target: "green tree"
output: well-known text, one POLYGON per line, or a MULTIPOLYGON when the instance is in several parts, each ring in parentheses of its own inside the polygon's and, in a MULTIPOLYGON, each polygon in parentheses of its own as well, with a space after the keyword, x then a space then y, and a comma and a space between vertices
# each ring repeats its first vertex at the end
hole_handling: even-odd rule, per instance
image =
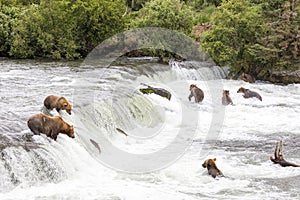
POLYGON ((131 27, 149 27, 153 26, 157 27, 161 27, 179 31, 188 35, 190 35, 193 25, 194 21, 192 8, 188 6, 183 2, 180 2, 180 0, 153 0, 147 3, 146 3, 144 7, 138 11, 132 22, 131 27))
POLYGON ((96 0, 77 0, 75 4, 73 4, 70 11, 72 16, 74 16, 76 21, 76 27, 73 32, 76 36, 76 43, 81 47, 79 50, 82 55, 86 55, 96 46, 106 39, 112 36, 125 30, 125 25, 127 18, 123 16, 126 11, 126 4, 125 0, 104 0, 100 1, 96 0))
POLYGON ((14 33, 10 51, 10 55, 19 58, 47 57, 59 59, 61 58, 74 59, 85 56, 98 44, 107 38, 115 34, 124 30, 124 18, 122 16, 126 10, 125 0, 89 0, 85 1, 81 0, 40 0, 40 4, 32 4, 27 6, 24 12, 21 13, 18 19, 17 25, 13 31, 14 33))
POLYGON ((20 11, 21 13, 21 9, 13 6, 9 7, 4 5, 1 5, 0 8, 1 8, 0 15, 0 56, 8 56, 8 53, 10 49, 12 40, 12 31, 16 25, 17 16, 20 11))
MULTIPOLYGON (((153 0, 146 3, 143 8, 136 12, 131 15, 130 28, 156 27, 166 28, 171 30, 178 31, 183 34, 190 35, 192 30, 194 20, 192 7, 188 6, 183 2, 179 0, 153 0)), ((151 37, 145 37, 143 43, 147 44, 151 44, 154 48, 135 51, 131 54, 135 56, 140 55, 157 56, 163 59, 173 57, 180 57, 182 56, 175 55, 169 47, 170 44, 165 40, 160 37, 156 39, 154 30, 151 37), (150 42, 145 38, 153 38, 150 42)), ((178 42, 181 38, 175 38, 178 37, 174 35, 167 38, 175 42, 170 46, 176 46, 180 49, 184 48, 182 43, 178 42)), ((135 41, 132 41, 126 44, 130 46, 135 46, 135 41)))
POLYGON ((0 6, 3 5, 5 5, 9 7, 21 6, 33 4, 39 4, 40 0, 0 0, 0 6))
POLYGON ((269 34, 263 41, 264 46, 267 46, 271 48, 276 49, 277 62, 272 66, 272 69, 269 68, 268 70, 278 70, 287 69, 298 68, 300 53, 300 45, 299 30, 300 18, 299 13, 300 7, 295 0, 278 0, 274 2, 270 1, 264 2, 263 4, 265 8, 263 13, 266 18, 270 21, 266 24, 269 30, 269 34))
POLYGON ((143 7, 143 5, 147 2, 151 0, 126 0, 126 3, 128 7, 129 7, 131 11, 137 11, 143 7))
POLYGON ((72 33, 75 25, 74 17, 68 13, 69 3, 68 1, 60 0, 41 0, 40 6, 35 4, 28 6, 28 9, 21 15, 16 28, 14 38, 10 52, 10 55, 19 58, 48 57, 57 59, 64 58, 71 59, 78 58, 79 54, 75 51, 78 47, 75 43, 72 33))
POLYGON ((264 36, 266 30, 263 25, 265 20, 261 16, 261 6, 253 4, 248 1, 242 0, 229 0, 227 1, 223 1, 214 14, 213 19, 213 25, 211 30, 206 32, 203 37, 201 42, 203 47, 205 48, 216 63, 223 66, 227 65, 231 66, 231 73, 238 74, 241 70, 255 74, 257 73, 255 69, 257 63, 252 59, 255 57, 249 56, 249 52, 253 49, 262 48, 258 41, 264 36))

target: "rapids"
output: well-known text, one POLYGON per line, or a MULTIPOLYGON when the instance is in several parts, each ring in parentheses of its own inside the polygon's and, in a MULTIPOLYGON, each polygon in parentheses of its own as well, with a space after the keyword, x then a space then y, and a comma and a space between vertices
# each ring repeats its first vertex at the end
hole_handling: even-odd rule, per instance
MULTIPOLYGON (((251 84, 236 80, 226 80, 227 69, 203 62, 172 62, 168 65, 160 64, 150 57, 143 59, 129 59, 123 64, 116 63, 108 67, 66 62, 24 61, 1 60, 0 68, 0 199, 138 199, 300 199, 299 185, 300 169, 290 167, 284 168, 274 164, 268 159, 273 154, 276 142, 283 139, 285 160, 300 164, 300 125, 299 121, 300 105, 300 84, 293 84, 285 86, 259 82, 251 84), (41 111, 44 98, 51 94, 64 96, 72 103, 74 108, 71 117, 63 111, 59 112, 64 119, 75 127, 75 140, 60 133, 56 142, 44 136, 33 136, 26 124, 29 116, 41 111), (141 83, 164 88, 173 93, 170 101, 154 94, 144 95, 137 90, 142 87, 141 83), (201 165, 208 158, 217 158, 216 163, 224 174, 224 178, 213 179, 201 165), (204 101, 197 105, 192 101, 188 102, 189 86, 193 82, 205 92, 204 101), (262 103, 255 99, 244 99, 241 94, 236 92, 240 86, 259 92, 263 99, 262 103), (221 106, 222 89, 229 89, 234 105, 221 106), (124 131, 128 136, 121 133, 117 129, 124 131)), ((59 114, 52 110, 53 115, 59 114)))

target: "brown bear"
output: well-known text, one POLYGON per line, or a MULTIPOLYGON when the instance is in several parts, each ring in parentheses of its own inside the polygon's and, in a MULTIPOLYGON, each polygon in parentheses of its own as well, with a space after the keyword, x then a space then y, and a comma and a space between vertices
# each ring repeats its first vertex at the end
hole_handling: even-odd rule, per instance
POLYGON ((191 100, 191 99, 194 95, 195 101, 197 103, 203 102, 202 101, 204 98, 204 93, 201 89, 196 86, 196 84, 191 84, 190 87, 190 92, 191 92, 188 98, 190 102, 191 100))
POLYGON ((246 82, 252 83, 256 83, 254 82, 256 81, 254 77, 249 74, 247 74, 243 72, 240 76, 240 79, 246 82))
POLYGON ((47 96, 44 101, 44 105, 47 109, 51 110, 55 108, 57 111, 58 113, 61 110, 66 110, 67 113, 71 115, 72 106, 67 100, 65 97, 56 96, 52 95, 48 96, 47 96))
POLYGON ((229 105, 229 104, 233 105, 232 99, 230 98, 229 94, 229 90, 223 90, 222 103, 224 105, 229 105))
POLYGON ((74 133, 74 127, 65 122, 60 116, 55 116, 53 117, 40 113, 31 116, 28 120, 27 124, 30 130, 36 135, 40 135, 40 133, 44 133, 45 134, 49 137, 55 140, 57 139, 57 134, 61 133, 65 134, 72 138, 75 138, 74 133))
POLYGON ((218 176, 222 177, 224 176, 222 172, 220 171, 216 165, 215 160, 216 162, 216 158, 212 159, 207 159, 202 165, 203 168, 207 168, 208 172, 208 174, 212 176, 214 178, 216 178, 218 176))
POLYGON ((250 90, 242 87, 241 86, 237 92, 238 93, 244 93, 243 97, 246 98, 250 98, 255 97, 259 99, 261 101, 262 101, 262 97, 256 92, 250 90))
POLYGON ((271 156, 270 155, 270 159, 274 164, 278 164, 282 166, 283 167, 291 166, 294 167, 300 167, 300 165, 299 165, 292 163, 289 162, 284 159, 282 147, 282 141, 280 141, 280 145, 278 149, 278 142, 277 142, 274 154, 275 159, 271 156))

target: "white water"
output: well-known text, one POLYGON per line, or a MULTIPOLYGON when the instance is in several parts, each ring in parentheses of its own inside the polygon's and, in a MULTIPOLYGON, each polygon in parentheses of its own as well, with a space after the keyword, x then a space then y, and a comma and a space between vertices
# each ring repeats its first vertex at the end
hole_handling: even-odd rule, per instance
POLYGON ((1 118, 1 133, 9 138, 17 137, 29 132, 26 123, 27 117, 39 110, 44 97, 50 93, 59 93, 68 97, 74 105, 74 113, 71 117, 62 112, 64 119, 75 126, 76 138, 72 139, 60 134, 56 142, 48 139, 44 136, 33 136, 33 144, 38 143, 41 148, 33 149, 27 152, 22 145, 10 146, 1 151, 0 166, 0 199, 238 199, 299 199, 300 168, 285 168, 272 164, 269 158, 273 153, 276 141, 283 140, 286 160, 300 164, 299 130, 300 96, 300 85, 282 86, 264 83, 249 84, 241 81, 219 79, 225 74, 215 67, 198 69, 196 63, 186 68, 175 63, 167 70, 159 65, 153 67, 162 71, 152 74, 137 74, 132 68, 124 70, 120 67, 114 67, 108 78, 100 75, 103 71, 98 68, 63 67, 51 68, 46 64, 36 67, 31 64, 3 62, 1 67, 1 106, 3 110, 0 116, 9 115, 1 118), (106 139, 115 147, 130 154, 142 155, 154 153, 168 147, 177 135, 190 141, 188 146, 184 143, 179 143, 177 147, 182 147, 180 156, 171 153, 148 158, 155 164, 152 170, 141 162, 129 163, 125 166, 120 165, 126 158, 118 157, 103 140, 106 139), (173 95, 171 101, 155 95, 142 95, 135 92, 141 82, 163 87, 171 91, 173 95), (218 166, 226 177, 215 179, 207 175, 207 171, 201 165, 206 158, 215 158, 218 166), (204 90, 205 96, 204 101, 198 105, 188 101, 190 83, 195 83, 204 90), (240 86, 259 92, 263 99, 262 103, 255 99, 244 99, 237 91, 240 86), (222 88, 229 89, 234 106, 220 106, 222 88), (223 122, 219 132, 209 132, 214 115, 221 116, 223 122), (125 95, 118 100, 110 91, 116 89, 117 82, 125 89, 119 92, 125 95), (103 162, 115 157, 121 160, 114 166, 103 162), (136 167, 139 174, 123 172, 130 167, 136 167), (99 143, 101 153, 91 144, 90 138, 99 143), (114 129, 120 128, 129 134, 128 138, 114 129), (196 121, 184 119, 192 116, 198 117, 196 121), (171 162, 164 163, 170 156, 174 156, 171 162), (152 172, 141 174, 142 168, 152 172), (191 134, 191 138, 186 138, 182 133, 191 134), (66 90, 73 85, 75 90, 66 90), (12 176, 18 181, 13 184, 12 176), (14 107, 8 106, 11 101, 14 107), (40 80, 41 75, 44 79, 40 80))

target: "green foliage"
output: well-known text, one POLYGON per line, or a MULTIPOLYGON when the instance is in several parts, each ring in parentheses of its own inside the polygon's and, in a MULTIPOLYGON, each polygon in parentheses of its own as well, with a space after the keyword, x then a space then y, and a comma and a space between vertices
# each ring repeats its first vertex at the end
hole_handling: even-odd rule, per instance
POLYGON ((48 57, 57 59, 64 58, 71 59, 76 58, 80 55, 76 51, 77 46, 74 43, 72 34, 74 23, 73 19, 67 11, 68 7, 68 1, 48 0, 41 0, 41 4, 39 5, 34 4, 29 6, 27 10, 23 12, 19 19, 18 24, 14 31, 15 31, 14 39, 11 48, 10 55, 19 58, 48 57))
POLYGON ((272 18, 269 19, 269 23, 267 25, 270 31, 268 37, 268 44, 264 44, 274 48, 278 49, 278 62, 276 66, 277 69, 284 68, 291 68, 291 66, 296 65, 300 62, 299 59, 300 55, 299 50, 300 52, 300 40, 299 35, 300 31, 299 29, 300 19, 299 12, 300 8, 299 4, 296 4, 296 1, 285 1, 281 0, 279 6, 271 7, 264 13, 266 16, 270 13, 272 13, 272 8, 274 13, 279 10, 281 10, 277 16, 272 15, 272 18))
POLYGON ((299 66, 300 51, 299 26, 300 22, 299 11, 300 7, 295 0, 250 0, 246 1, 242 0, 230 0, 223 1, 214 14, 212 30, 207 32, 202 39, 202 44, 216 62, 221 65, 227 65, 231 66, 231 73, 238 74, 242 71, 252 74, 261 79, 265 79, 274 71, 278 70, 295 69, 295 66, 299 66))
MULTIPOLYGON (((144 7, 135 13, 131 15, 131 19, 130 28, 156 27, 160 27, 165 28, 189 35, 191 34, 192 29, 194 21, 194 14, 192 8, 179 0, 153 0, 146 3, 144 7)), ((157 41, 149 41, 145 40, 144 43, 147 44, 152 44, 153 48, 149 48, 141 50, 140 55, 146 55, 162 57, 177 57, 174 53, 170 52, 168 45, 165 40, 157 41)), ((172 46, 182 46, 179 48, 184 48, 183 43, 178 43, 178 39, 176 35, 172 36, 167 36, 168 41, 174 41, 172 46)), ((154 36, 149 38, 155 38, 154 36)))
POLYGON ((96 46, 101 42, 106 39, 120 32, 124 31, 125 27, 126 18, 122 17, 126 10, 126 5, 124 0, 107 0, 103 1, 91 0, 77 0, 75 4, 72 5, 71 14, 76 20, 76 28, 73 32, 78 37, 77 43, 82 47, 80 51, 84 56, 88 53, 96 46))
POLYGON ((300 62, 300 45, 299 32, 300 34, 299 26, 300 22, 299 11, 300 8, 298 3, 294 0, 279 0, 273 1, 270 0, 262 2, 263 11, 262 15, 267 21, 265 26, 268 31, 268 35, 262 38, 260 42, 264 47, 266 49, 271 51, 257 52, 257 57, 261 57, 265 54, 265 58, 269 58, 269 62, 263 66, 261 65, 257 67, 257 71, 259 71, 258 78, 264 79, 268 77, 271 73, 275 71, 288 70, 297 70, 300 62))
POLYGON ((212 21, 212 16, 215 11, 215 6, 210 6, 212 5, 204 7, 201 10, 201 11, 195 13, 195 20, 196 24, 200 24, 212 21))
POLYGON ((222 1, 223 0, 207 0, 207 2, 212 4, 216 6, 216 7, 221 5, 222 1))
POLYGON ((22 10, 16 7, 10 7, 3 5, 1 6, 0 17, 0 56, 7 56, 10 49, 10 45, 12 40, 12 31, 16 24, 16 22, 17 14, 22 10))
POLYGON ((132 11, 137 11, 142 8, 145 3, 151 1, 149 0, 126 0, 126 4, 128 8, 129 7, 132 11))
POLYGON ((222 1, 223 0, 183 0, 186 4, 191 6, 197 10, 198 10, 198 11, 203 9, 204 8, 212 5, 216 7, 220 5, 222 1))
POLYGON ((3 5, 7 5, 5 6, 12 7, 26 5, 35 4, 39 4, 40 0, 0 0, 0 6, 3 5))
POLYGON ((212 29, 204 34, 202 41, 202 45, 208 52, 218 65, 228 65, 233 67, 235 73, 237 73, 241 70, 252 71, 253 65, 251 58, 251 56, 245 55, 248 49, 255 45, 265 31, 261 25, 262 21, 261 16, 261 7, 257 5, 253 5, 246 1, 242 0, 230 0, 226 2, 224 1, 221 6, 219 6, 214 14, 213 20, 214 24, 212 29))
POLYGON ((68 59, 75 59, 88 54, 94 47, 107 38, 119 32, 124 30, 124 20, 122 16, 125 11, 125 1, 121 0, 102 0, 104 1, 92 0, 85 1, 77 0, 40 0, 40 4, 32 4, 27 6, 24 12, 20 13, 14 33, 9 54, 14 57, 21 58, 47 57, 57 59, 65 58, 68 59))
POLYGON ((136 16, 133 20, 131 24, 132 28, 141 27, 152 27, 150 26, 169 28, 167 29, 175 30, 179 31, 188 35, 191 33, 194 18, 193 17, 193 12, 192 8, 188 6, 179 0, 153 0, 147 3, 146 3, 144 7, 138 11, 136 16))

